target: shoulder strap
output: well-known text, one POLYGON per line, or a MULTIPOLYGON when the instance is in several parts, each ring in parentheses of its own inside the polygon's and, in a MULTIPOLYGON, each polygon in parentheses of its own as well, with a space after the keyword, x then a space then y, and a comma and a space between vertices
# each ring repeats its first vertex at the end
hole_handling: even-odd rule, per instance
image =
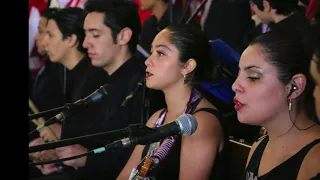
POLYGON ((250 159, 249 163, 247 167, 247 169, 256 174, 258 173, 258 171, 262 155, 266 146, 268 142, 268 136, 264 136, 262 141, 261 142, 257 147, 253 153, 250 159))
POLYGON ((320 143, 320 139, 315 139, 315 140, 306 146, 306 148, 310 150, 311 149, 316 145, 320 143))
POLYGON ((295 172, 290 179, 296 179, 298 175, 301 165, 303 162, 303 161, 310 150, 316 145, 320 143, 320 139, 315 139, 315 140, 305 146, 299 151, 282 164, 277 167, 281 167, 281 165, 283 170, 284 166, 284 164, 288 164, 285 167, 289 167, 289 169, 293 172, 295 172))
POLYGON ((310 180, 319 180, 320 178, 320 174, 319 172, 316 176, 311 178, 310 180))
POLYGON ((320 139, 315 139, 315 140, 308 144, 299 151, 296 155, 300 157, 302 157, 301 160, 300 164, 301 164, 304 158, 313 147, 320 143, 320 139))
POLYGON ((161 112, 158 117, 159 119, 161 117, 164 112, 165 114, 166 108, 164 108, 161 112))
POLYGON ((205 111, 210 113, 216 116, 217 116, 218 119, 220 119, 220 115, 221 116, 219 111, 215 109, 209 108, 201 108, 192 113, 193 114, 194 114, 200 111, 205 111))
POLYGON ((194 115, 196 113, 200 111, 204 111, 212 114, 217 117, 218 120, 223 129, 225 138, 226 140, 228 137, 227 133, 228 135, 228 133, 225 125, 222 119, 223 119, 219 111, 215 109, 209 108, 201 108, 192 113, 194 115))
MULTIPOLYGON (((147 154, 148 156, 149 151, 151 150, 150 147, 152 143, 150 144, 146 144, 142 154, 141 159, 143 159, 147 154)), ((164 108, 159 115, 157 120, 156 120, 153 125, 155 128, 158 124, 156 123, 159 122, 161 120, 161 116, 166 112, 166 108, 164 108)), ((154 142, 155 145, 157 142, 154 142)), ((162 122, 161 125, 163 122, 162 120, 162 122)))
POLYGON ((161 126, 163 124, 165 116, 166 116, 167 109, 165 108, 164 108, 159 115, 157 120, 155 121, 153 126, 156 127, 161 126))

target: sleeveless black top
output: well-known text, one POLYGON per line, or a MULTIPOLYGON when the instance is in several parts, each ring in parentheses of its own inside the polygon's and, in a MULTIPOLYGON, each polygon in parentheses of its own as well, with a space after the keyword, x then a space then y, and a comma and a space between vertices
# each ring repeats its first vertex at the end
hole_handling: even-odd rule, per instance
POLYGON ((316 139, 304 147, 294 155, 287 160, 276 167, 274 168, 270 171, 262 176, 258 177, 258 171, 262 155, 266 146, 268 142, 268 136, 265 136, 265 137, 257 147, 252 156, 247 167, 244 172, 241 179, 244 180, 296 180, 297 177, 302 163, 309 150, 317 144, 320 143, 320 139, 316 139))
MULTIPOLYGON (((228 153, 229 152, 229 148, 228 137, 224 126, 222 122, 222 118, 220 116, 218 111, 210 108, 202 108, 192 113, 193 114, 200 111, 205 111, 210 113, 216 116, 220 123, 223 128, 224 134, 224 147, 222 151, 217 153, 213 168, 212 169, 209 180, 210 179, 219 180, 224 180, 228 179, 228 171, 227 173, 228 167, 229 157, 230 157, 228 153)), ((160 163, 159 167, 155 170, 156 178, 158 180, 179 179, 180 160, 181 140, 181 136, 179 136, 176 140, 176 142, 169 153, 164 160, 160 163)), ((146 145, 144 149, 142 154, 142 158, 146 156, 150 145, 146 145)), ((162 143, 163 139, 159 142, 162 143)), ((192 154, 189 155, 192 156, 192 154)), ((161 116, 162 112, 160 115, 161 116)))

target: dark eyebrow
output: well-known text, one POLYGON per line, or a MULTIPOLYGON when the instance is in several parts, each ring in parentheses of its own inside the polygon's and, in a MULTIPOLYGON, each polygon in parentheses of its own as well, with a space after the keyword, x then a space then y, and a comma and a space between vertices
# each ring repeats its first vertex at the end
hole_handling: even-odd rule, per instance
POLYGON ((169 50, 170 51, 172 50, 168 47, 164 45, 156 45, 155 48, 159 47, 163 47, 169 50))
POLYGON ((253 68, 261 69, 263 69, 259 67, 254 65, 249 65, 251 66, 247 66, 243 69, 246 71, 247 71, 253 68))
POLYGON ((90 28, 87 30, 84 31, 95 32, 101 32, 101 30, 94 28, 90 28))

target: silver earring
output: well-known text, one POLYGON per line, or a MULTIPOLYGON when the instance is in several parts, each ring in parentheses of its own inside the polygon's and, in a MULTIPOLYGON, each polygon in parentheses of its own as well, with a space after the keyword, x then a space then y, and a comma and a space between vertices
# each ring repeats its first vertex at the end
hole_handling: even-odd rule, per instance
POLYGON ((289 105, 288 108, 290 112, 292 109, 292 101, 293 100, 289 99, 289 105))

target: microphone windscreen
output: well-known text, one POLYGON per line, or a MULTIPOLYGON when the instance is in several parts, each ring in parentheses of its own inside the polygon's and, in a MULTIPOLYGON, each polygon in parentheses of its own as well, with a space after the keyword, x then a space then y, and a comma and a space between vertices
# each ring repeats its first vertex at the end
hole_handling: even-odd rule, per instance
POLYGON ((181 134, 184 135, 190 135, 194 133, 196 131, 197 127, 197 121, 193 115, 189 114, 182 114, 182 115, 178 117, 176 121, 179 126, 181 130, 181 134))

